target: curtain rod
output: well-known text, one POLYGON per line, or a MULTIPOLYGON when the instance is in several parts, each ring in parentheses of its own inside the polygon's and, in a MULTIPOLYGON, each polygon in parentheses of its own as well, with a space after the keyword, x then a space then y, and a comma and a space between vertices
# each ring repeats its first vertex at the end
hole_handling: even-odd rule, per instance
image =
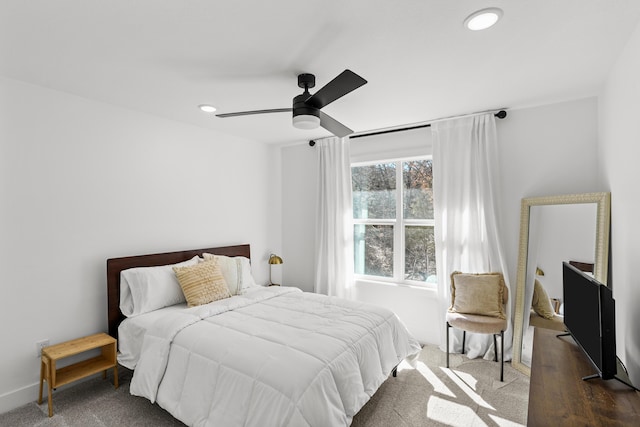
MULTIPOLYGON (((370 132, 368 133, 358 134, 348 137, 351 139, 378 135, 398 132, 416 129, 422 128, 431 127, 431 122, 426 124, 417 125, 401 128, 392 129, 370 132)), ((505 110, 501 110, 493 115, 497 118, 502 119, 507 116, 507 112, 505 110)), ((308 145, 312 147, 315 146, 315 140, 310 140, 308 145)), ((435 120, 432 122, 439 121, 440 120, 435 120)))

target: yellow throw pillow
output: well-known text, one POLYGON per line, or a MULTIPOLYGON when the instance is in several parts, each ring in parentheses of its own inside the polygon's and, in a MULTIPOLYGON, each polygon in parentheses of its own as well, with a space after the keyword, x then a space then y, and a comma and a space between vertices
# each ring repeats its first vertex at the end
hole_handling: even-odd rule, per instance
POLYGON ((472 274, 457 272, 451 273, 451 303, 450 312, 481 315, 496 317, 502 319, 506 318, 504 310, 504 281, 501 273, 486 273, 472 274))
POLYGON ((215 261, 205 261, 192 266, 178 267, 173 267, 173 269, 187 301, 189 307, 197 306, 221 299, 227 298, 231 296, 226 282, 221 272, 219 267, 215 261))
POLYGON ((532 307, 537 314, 542 317, 548 319, 554 319, 555 313, 549 297, 544 288, 537 278, 534 283, 534 289, 532 301, 532 307))

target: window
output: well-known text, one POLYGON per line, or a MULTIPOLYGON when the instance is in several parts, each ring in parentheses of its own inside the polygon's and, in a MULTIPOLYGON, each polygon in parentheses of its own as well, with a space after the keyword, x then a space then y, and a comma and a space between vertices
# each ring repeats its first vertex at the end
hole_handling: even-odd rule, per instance
POLYGON ((361 276, 403 283, 424 283, 435 282, 435 249, 432 180, 432 159, 419 159, 352 166, 352 180, 354 227, 354 274, 361 276))

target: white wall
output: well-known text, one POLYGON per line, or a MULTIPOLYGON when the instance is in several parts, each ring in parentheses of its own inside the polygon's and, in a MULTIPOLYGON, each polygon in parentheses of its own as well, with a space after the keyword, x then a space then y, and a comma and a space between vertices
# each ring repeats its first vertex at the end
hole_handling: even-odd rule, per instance
POLYGON ((280 222, 279 173, 272 175, 272 167, 280 168, 277 151, 262 144, 222 135, 211 131, 126 110, 0 77, 0 262, 2 274, 0 293, 0 413, 38 397, 39 361, 35 356, 35 342, 44 338, 54 343, 107 330, 106 295, 106 258, 228 244, 251 243, 256 280, 265 283, 268 279, 267 254, 280 248, 280 222), (278 181, 273 190, 271 176, 278 181), (269 206, 275 198, 277 206, 269 206))
POLYGON ((523 109, 510 110, 507 118, 498 123, 498 133, 500 156, 502 199, 501 222, 504 233, 504 246, 509 268, 510 286, 515 287, 519 240, 521 198, 542 196, 605 191, 598 183, 597 164, 597 98, 589 98, 574 101, 523 109))
POLYGON ((316 149, 306 143, 281 148, 282 182, 282 250, 283 265, 281 269, 283 285, 296 286, 304 291, 313 292, 314 286, 315 251, 315 237, 318 176, 317 172, 318 168, 316 153, 316 149))
MULTIPOLYGON (((595 98, 525 109, 510 110, 506 119, 497 121, 502 179, 500 222, 503 226, 503 240, 509 268, 509 276, 513 289, 515 285, 519 231, 520 201, 524 197, 598 191, 596 142, 597 138, 597 103, 595 98)), ((283 284, 297 285, 306 290, 313 290, 313 282, 317 170, 315 149, 305 145, 282 147, 283 211, 286 220, 283 224, 283 255, 292 260, 283 265, 283 284)), ((387 285, 376 285, 365 288, 359 285, 358 292, 362 299, 389 307, 396 312, 416 337, 423 342, 438 343, 441 331, 435 331, 433 326, 437 324, 436 300, 432 291, 405 287, 401 288, 387 285)), ((354 144, 365 144, 370 140, 373 151, 378 152, 386 145, 396 144, 392 139, 382 143, 371 138, 353 139, 354 144)), ((414 140, 428 146, 428 135, 424 133, 414 132, 414 140)), ((353 147, 351 151, 362 155, 360 148, 353 147)), ((406 138, 400 133, 392 134, 400 140, 406 138)))
POLYGON ((602 161, 603 181, 612 193, 611 232, 611 262, 610 267, 611 283, 616 304, 617 353, 628 368, 632 381, 636 386, 640 386, 640 297, 640 277, 635 269, 640 257, 640 228, 638 224, 640 208, 640 193, 638 185, 640 181, 640 169, 637 162, 640 157, 640 130, 638 123, 640 112, 640 23, 636 28, 627 45, 610 72, 600 98, 600 139, 599 150, 602 161))

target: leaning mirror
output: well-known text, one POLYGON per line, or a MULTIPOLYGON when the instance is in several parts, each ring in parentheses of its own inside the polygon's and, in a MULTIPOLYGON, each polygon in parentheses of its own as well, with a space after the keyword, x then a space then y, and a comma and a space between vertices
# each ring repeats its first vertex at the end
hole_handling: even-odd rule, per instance
POLYGON ((562 261, 568 261, 584 271, 590 272, 602 283, 607 284, 610 208, 610 193, 604 192, 529 198, 521 199, 520 238, 517 272, 512 365, 521 372, 530 375, 534 326, 564 331, 562 297, 562 261))

